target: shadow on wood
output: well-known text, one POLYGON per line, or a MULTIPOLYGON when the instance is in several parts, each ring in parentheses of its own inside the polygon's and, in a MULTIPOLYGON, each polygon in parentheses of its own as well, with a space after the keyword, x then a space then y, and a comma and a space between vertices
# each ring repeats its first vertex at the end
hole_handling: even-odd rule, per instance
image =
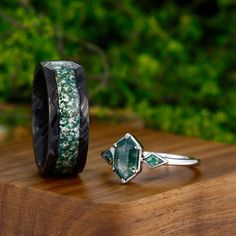
POLYGON ((24 140, 0 146, 0 232, 4 235, 115 235, 168 235, 172 234, 179 235, 236 235, 236 147, 189 138, 123 125, 110 125, 95 123, 91 125, 90 145, 87 164, 83 173, 78 176, 64 179, 43 177, 38 174, 34 160, 30 136, 24 140), (122 185, 116 175, 111 171, 111 167, 104 162, 100 155, 101 151, 106 149, 126 132, 134 134, 143 143, 145 150, 164 152, 193 156, 201 159, 201 165, 196 168, 192 168, 176 166, 164 166, 154 169, 143 168, 143 172, 127 185, 122 185))

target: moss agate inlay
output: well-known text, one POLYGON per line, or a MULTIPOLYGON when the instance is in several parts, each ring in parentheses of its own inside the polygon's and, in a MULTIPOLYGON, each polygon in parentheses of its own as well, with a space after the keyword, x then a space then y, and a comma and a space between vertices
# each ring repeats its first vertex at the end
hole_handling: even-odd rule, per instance
POLYGON ((60 134, 58 146, 58 159, 56 163, 55 169, 55 173, 62 174, 69 174, 73 173, 76 167, 77 160, 78 156, 79 140, 80 132, 80 98, 76 82, 76 78, 74 70, 72 64, 69 62, 52 62, 53 67, 56 73, 56 78, 58 93, 59 119, 59 130, 60 134))

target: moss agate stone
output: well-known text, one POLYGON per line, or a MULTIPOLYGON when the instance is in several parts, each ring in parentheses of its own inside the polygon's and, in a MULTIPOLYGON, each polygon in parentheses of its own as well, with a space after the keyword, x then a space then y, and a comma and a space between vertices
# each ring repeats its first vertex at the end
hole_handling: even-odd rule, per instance
POLYGON ((166 163, 166 161, 162 159, 162 158, 157 155, 153 153, 151 153, 146 157, 145 157, 144 161, 146 165, 147 165, 151 168, 154 168, 161 165, 166 163))
POLYGON ((140 171, 141 157, 140 159, 141 149, 138 144, 131 136, 127 135, 125 137, 118 141, 115 145, 115 150, 113 164, 113 171, 120 177, 123 182, 127 182, 135 176, 140 171))
POLYGON ((114 156, 113 157, 114 148, 110 148, 112 149, 109 149, 103 152, 102 155, 103 159, 109 164, 112 164, 114 156))

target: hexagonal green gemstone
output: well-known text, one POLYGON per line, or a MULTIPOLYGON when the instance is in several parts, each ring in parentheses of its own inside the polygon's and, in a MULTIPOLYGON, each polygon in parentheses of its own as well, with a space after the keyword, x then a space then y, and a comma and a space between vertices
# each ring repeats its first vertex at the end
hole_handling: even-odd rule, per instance
POLYGON ((120 178, 126 181, 130 179, 134 176, 135 176, 140 167, 140 159, 139 154, 140 156, 140 150, 135 148, 137 145, 131 137, 127 137, 129 138, 124 138, 119 141, 116 146, 115 151, 113 163, 113 169, 120 178))
POLYGON ((102 155, 103 159, 110 164, 111 162, 112 164, 113 156, 113 155, 110 149, 107 150, 102 153, 102 155))
POLYGON ((160 158, 156 155, 152 154, 151 154, 145 159, 145 163, 150 167, 153 168, 162 164, 163 163, 164 165, 165 161, 160 158))

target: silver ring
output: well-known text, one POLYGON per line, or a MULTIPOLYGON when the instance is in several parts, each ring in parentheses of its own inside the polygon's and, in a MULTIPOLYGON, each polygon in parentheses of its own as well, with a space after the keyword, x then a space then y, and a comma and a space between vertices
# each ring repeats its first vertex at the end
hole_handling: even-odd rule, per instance
POLYGON ((102 157, 108 164, 112 165, 112 170, 116 173, 123 183, 127 183, 139 174, 142 170, 142 163, 144 163, 150 168, 154 168, 158 167, 162 165, 172 165, 191 166, 195 166, 200 164, 200 160, 192 157, 185 156, 166 153, 152 152, 143 151, 143 147, 141 143, 131 134, 127 133, 127 134, 116 142, 108 149, 102 153, 102 157))

